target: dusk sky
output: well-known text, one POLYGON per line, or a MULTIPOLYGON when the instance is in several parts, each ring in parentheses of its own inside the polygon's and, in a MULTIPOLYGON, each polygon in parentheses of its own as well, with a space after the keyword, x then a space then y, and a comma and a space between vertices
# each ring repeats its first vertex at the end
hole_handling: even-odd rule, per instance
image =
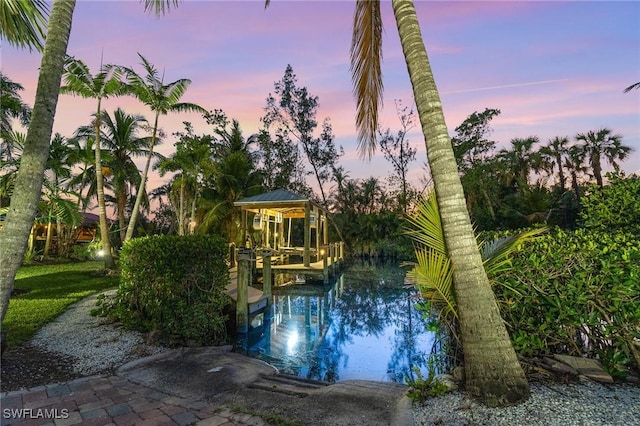
MULTIPOLYGON (((622 166, 626 172, 640 171, 640 89, 625 94, 622 89, 640 80, 640 2, 584 2, 530 1, 510 2, 415 1, 423 36, 441 96, 450 134, 471 113, 489 108, 499 108, 503 113, 492 121, 493 139, 505 148, 511 139, 538 136, 543 143, 556 136, 574 137, 578 133, 606 127, 623 136, 623 142, 636 150, 622 166)), ((77 1, 68 53, 85 62, 96 73, 103 53, 104 62, 134 67, 141 73, 137 51, 165 74, 165 83, 186 77, 193 81, 182 100, 199 104, 209 110, 220 109, 239 121, 245 138, 258 131, 266 97, 291 63, 300 84, 319 97, 319 121, 330 117, 337 143, 346 151, 341 163, 352 178, 387 177, 391 168, 378 150, 372 162, 363 162, 357 155, 349 57, 354 1, 273 1, 266 11, 263 1, 186 1, 161 19, 145 13, 139 1, 77 1)), ((381 126, 396 131, 400 128, 393 101, 400 98, 405 105, 412 105, 412 92, 389 1, 383 1, 382 10, 385 25, 383 74, 385 90, 381 126)), ((23 100, 33 106, 40 55, 2 45, 1 71, 25 88, 23 100)), ((88 124, 96 101, 61 95, 53 130, 70 137, 78 126, 88 124)), ((183 129, 182 121, 192 122, 198 134, 210 131, 203 119, 193 113, 162 116, 159 123, 167 135, 183 129)), ((110 112, 119 106, 129 113, 141 113, 151 120, 152 113, 133 98, 109 99, 104 106, 110 112)), ((422 134, 410 133, 410 143, 418 148, 418 159, 412 166, 412 177, 417 180, 426 157, 422 134)), ((166 155, 172 153, 174 138, 169 136, 158 151, 166 155)), ((147 188, 156 188, 161 183, 155 175, 147 188)))

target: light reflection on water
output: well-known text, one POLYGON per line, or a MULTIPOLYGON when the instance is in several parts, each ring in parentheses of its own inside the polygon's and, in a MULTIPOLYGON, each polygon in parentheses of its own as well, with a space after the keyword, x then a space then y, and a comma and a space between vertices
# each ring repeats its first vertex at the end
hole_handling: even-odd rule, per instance
POLYGON ((318 284, 295 284, 274 288, 271 318, 265 316, 264 325, 249 333, 246 339, 238 343, 238 350, 276 366, 281 372, 311 379, 333 382, 340 380, 357 379, 403 382, 407 375, 413 376, 411 366, 417 366, 425 373, 427 356, 431 353, 434 336, 427 328, 415 306, 415 291, 404 282, 405 270, 393 265, 373 265, 369 263, 355 263, 346 267, 341 276, 329 285, 318 284))

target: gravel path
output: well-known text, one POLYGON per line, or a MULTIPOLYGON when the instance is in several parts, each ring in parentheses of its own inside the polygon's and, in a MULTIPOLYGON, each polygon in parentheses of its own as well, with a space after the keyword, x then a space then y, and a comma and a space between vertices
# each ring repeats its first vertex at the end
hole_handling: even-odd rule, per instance
MULTIPOLYGON (((109 323, 105 323, 106 318, 90 315, 91 310, 96 308, 96 296, 91 296, 71 306, 68 310, 53 321, 39 330, 30 342, 33 346, 71 358, 73 371, 82 375, 91 375, 112 370, 127 362, 161 352, 167 349, 161 347, 147 345, 141 333, 133 332, 109 323)), ((113 294, 117 290, 112 290, 103 294, 113 294)))
MULTIPOLYGON (((602 385, 589 381, 565 385, 552 383, 547 384, 535 383, 531 384, 531 397, 525 402, 516 406, 503 408, 488 408, 477 404, 460 392, 451 392, 444 396, 431 399, 422 404, 414 404, 413 412, 416 425, 461 426, 465 425, 510 426, 567 426, 608 425, 615 426, 640 425, 640 386, 628 384, 602 385)), ((32 340, 31 344, 46 351, 59 354, 71 360, 73 370, 80 375, 89 375, 111 371, 129 361, 161 352, 166 348, 147 345, 140 333, 131 332, 104 322, 104 318, 91 316, 90 312, 95 306, 96 297, 92 296, 72 306, 69 310, 39 331, 32 340)))

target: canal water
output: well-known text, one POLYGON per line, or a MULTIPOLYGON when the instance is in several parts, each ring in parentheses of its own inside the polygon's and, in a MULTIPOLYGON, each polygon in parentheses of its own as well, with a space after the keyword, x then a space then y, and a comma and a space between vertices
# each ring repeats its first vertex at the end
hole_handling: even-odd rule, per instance
POLYGON ((236 350, 270 363, 284 373, 311 379, 331 382, 353 379, 404 382, 407 376, 414 377, 412 367, 426 371, 427 358, 433 346, 434 334, 428 330, 421 313, 416 308, 416 292, 405 280, 406 270, 396 265, 360 262, 348 264, 332 283, 297 283, 293 278, 287 286, 275 287, 270 313, 254 320, 254 329, 236 345, 236 350))

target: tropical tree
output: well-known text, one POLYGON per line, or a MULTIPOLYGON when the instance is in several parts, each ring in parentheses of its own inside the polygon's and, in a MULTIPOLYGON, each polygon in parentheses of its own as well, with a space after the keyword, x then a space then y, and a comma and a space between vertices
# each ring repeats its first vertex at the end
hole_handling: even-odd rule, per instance
MULTIPOLYGON (((445 244, 453 269, 453 279, 465 361, 466 389, 488 405, 501 405, 515 403, 529 396, 529 386, 518 360, 503 322, 482 261, 469 216, 452 146, 447 130, 441 102, 422 37, 414 5, 411 0, 393 0, 392 5, 427 149, 428 158, 441 217, 445 244)), ((379 1, 360 0, 356 4, 351 54, 357 109, 356 119, 363 156, 370 156, 374 149, 378 106, 382 94, 381 61, 382 24, 379 1)))
POLYGON ((540 141, 535 135, 527 138, 515 138, 510 141, 511 145, 511 149, 503 149, 498 152, 497 159, 502 162, 505 167, 506 172, 505 179, 506 186, 517 186, 520 190, 524 190, 528 186, 530 173, 540 170, 541 166, 541 159, 540 154, 532 147, 540 141))
POLYGON ((622 136, 618 134, 613 134, 612 130, 608 128, 602 128, 596 131, 589 131, 586 133, 578 133, 575 137, 576 140, 582 142, 581 147, 591 167, 591 171, 596 180, 597 186, 603 187, 602 169, 602 165, 601 161, 603 157, 617 172, 619 168, 617 160, 625 160, 633 150, 631 147, 622 144, 622 136))
POLYGON ((409 141, 406 137, 408 132, 415 127, 415 115, 413 110, 406 106, 403 107, 400 101, 396 101, 396 111, 401 123, 401 128, 394 136, 389 128, 383 133, 380 129, 378 143, 385 158, 392 164, 395 175, 392 175, 390 181, 399 183, 400 189, 398 199, 399 210, 404 214, 408 213, 407 212, 408 205, 411 199, 411 185, 408 180, 409 163, 415 160, 417 149, 409 145, 409 141))
POLYGON ((302 194, 310 195, 311 191, 305 181, 305 170, 301 155, 297 145, 289 138, 277 130, 273 138, 267 129, 262 129, 257 135, 253 136, 259 147, 259 159, 258 166, 263 178, 263 185, 266 190, 287 189, 302 194))
POLYGON ((498 116, 502 112, 497 109, 486 108, 481 112, 475 111, 466 118, 460 125, 455 128, 455 134, 451 139, 456 159, 461 175, 461 181, 465 191, 467 207, 475 226, 479 229, 486 229, 495 227, 497 222, 497 209, 499 202, 499 194, 501 189, 497 175, 499 170, 497 162, 493 153, 496 142, 488 138, 491 131, 489 126, 492 119, 498 116))
POLYGON ((92 126, 83 126, 88 129, 86 135, 79 135, 80 130, 76 130, 75 134, 70 140, 75 148, 75 150, 71 155, 71 160, 77 169, 73 176, 68 181, 67 188, 73 190, 77 195, 77 204, 83 213, 85 212, 89 204, 91 198, 97 196, 95 171, 94 130, 92 126), (85 195, 84 191, 86 187, 87 191, 85 195))
POLYGON ((568 148, 567 156, 564 163, 565 168, 569 171, 571 178, 571 186, 578 200, 580 196, 580 176, 588 172, 588 168, 585 164, 585 152, 580 145, 573 145, 568 148))
POLYGON ((501 111, 498 109, 485 108, 481 113, 476 111, 468 116, 459 126, 455 128, 455 136, 451 138, 456 159, 461 172, 465 173, 470 169, 485 163, 495 147, 496 142, 487 138, 491 131, 489 125, 492 119, 500 115, 501 111))
POLYGON ((31 109, 28 105, 24 103, 18 92, 24 90, 23 86, 10 80, 7 76, 0 72, 0 139, 2 139, 2 143, 0 146, 0 155, 5 152, 6 148, 5 143, 5 139, 9 133, 13 130, 12 119, 18 119, 23 126, 28 126, 31 114, 31 109))
POLYGON ((558 185, 560 189, 560 192, 564 192, 566 184, 566 180, 564 172, 564 163, 568 153, 568 149, 569 141, 568 137, 556 137, 550 140, 549 140, 546 146, 540 148, 539 153, 541 155, 541 159, 545 169, 551 174, 557 169, 559 178, 558 185))
MULTIPOLYGON (((140 136, 139 132, 145 128, 147 121, 141 114, 128 114, 120 108, 113 112, 113 117, 106 111, 102 111, 102 128, 103 135, 101 139, 105 148, 110 155, 110 160, 105 163, 111 177, 111 184, 116 200, 116 209, 119 223, 120 241, 124 242, 127 226, 125 213, 132 187, 136 187, 140 182, 140 173, 134 161, 138 157, 143 157, 149 155, 150 136, 140 136)), ((154 158, 164 158, 160 154, 154 153, 154 158)))
POLYGON ((5 40, 11 45, 16 47, 34 49, 42 52, 43 46, 43 41, 45 37, 45 29, 49 12, 49 7, 47 2, 43 0, 32 0, 28 1, 20 0, 0 0, 0 38, 5 40))
POLYGON ((64 241, 63 234, 63 223, 72 228, 79 225, 81 221, 77 206, 69 197, 69 192, 64 189, 72 174, 73 163, 71 159, 74 151, 74 145, 57 132, 51 141, 48 159, 46 165, 43 196, 45 201, 45 205, 43 219, 47 225, 47 231, 43 256, 48 257, 52 240, 54 222, 56 227, 57 243, 56 254, 60 255, 63 250, 64 241))
POLYGON ((0 175, 0 207, 5 206, 5 200, 9 200, 12 195, 17 173, 19 166, 26 135, 12 130, 12 131, 5 135, 6 149, 0 152, 0 171, 3 171, 0 175))
MULTIPOLYGON (((12 199, 12 204, 0 232, 0 322, 4 319, 13 287, 16 273, 22 261, 37 208, 53 125, 76 0, 54 0, 47 26, 47 33, 38 80, 32 118, 25 143, 25 148, 12 199)), ((0 38, 7 40, 10 44, 23 47, 38 47, 37 39, 42 34, 44 1, 38 0, 31 1, 3 0, 0 4, 3 9, 0 14, 0 38), (13 9, 12 13, 6 13, 9 3, 13 9)), ((176 7, 180 0, 145 0, 145 11, 154 10, 159 15, 169 8, 172 3, 176 7)))
POLYGON ((242 133, 239 122, 235 120, 229 121, 224 113, 216 111, 213 116, 208 118, 208 122, 214 126, 214 132, 218 137, 214 142, 212 168, 207 179, 210 184, 210 188, 202 199, 201 208, 202 219, 197 232, 208 232, 215 229, 219 234, 226 236, 229 241, 240 243, 240 236, 237 231, 240 223, 240 213, 234 206, 234 202, 242 198, 259 193, 262 189, 262 173, 258 168, 259 154, 255 150, 258 140, 255 134, 245 139, 242 133))
POLYGON ((319 105, 319 97, 311 95, 306 87, 297 87, 297 77, 289 64, 285 70, 283 78, 274 85, 276 95, 269 94, 267 101, 266 113, 262 120, 267 128, 274 123, 278 128, 278 133, 286 137, 292 136, 299 142, 306 159, 311 168, 311 173, 316 181, 321 197, 322 205, 327 206, 327 196, 325 187, 332 177, 332 171, 336 166, 342 152, 336 149, 331 125, 327 118, 323 122, 320 135, 316 137, 314 133, 318 127, 316 116, 319 105))
POLYGON ((94 76, 85 63, 78 59, 67 58, 64 77, 65 85, 61 87, 61 92, 87 98, 96 99, 97 103, 93 124, 94 133, 96 189, 98 202, 101 242, 104 255, 105 268, 112 269, 116 266, 113 259, 109 235, 109 227, 107 221, 104 188, 103 166, 101 155, 102 100, 113 96, 117 96, 123 93, 123 89, 120 79, 120 69, 110 65, 101 65, 99 72, 94 76))
POLYGON ((213 167, 212 163, 213 159, 212 150, 213 145, 212 138, 207 135, 199 136, 195 135, 192 124, 185 121, 185 131, 174 134, 180 138, 175 145, 176 150, 173 155, 158 162, 157 167, 162 177, 168 172, 175 173, 171 182, 171 190, 169 195, 177 195, 173 199, 178 198, 174 202, 176 209, 178 235, 185 235, 195 230, 196 207, 205 182, 211 176, 213 167), (186 219, 190 211, 190 219, 186 219))
MULTIPOLYGON (((65 58, 70 33, 75 0, 54 0, 48 25, 46 40, 41 63, 32 116, 26 139, 23 153, 15 184, 10 207, 0 233, 0 322, 4 319, 13 287, 16 273, 22 261, 40 197, 45 167, 49 151, 49 147, 65 58)), ((10 33, 5 25, 6 18, 2 18, 0 35, 22 45, 29 45, 30 39, 24 32, 24 25, 35 22, 29 18, 10 33)), ((29 2, 14 2, 23 10, 29 7, 29 2)))
MULTIPOLYGON (((164 85, 163 77, 159 77, 159 72, 148 60, 138 53, 141 63, 146 75, 142 77, 131 68, 122 68, 127 76, 126 89, 132 94, 151 109, 155 114, 152 134, 144 167, 131 216, 125 237, 125 242, 130 239, 133 235, 142 200, 145 195, 146 182, 155 146, 158 140, 158 123, 160 115, 165 115, 169 112, 199 112, 207 115, 207 110, 195 103, 178 102, 192 82, 188 79, 180 79, 164 85)), ((149 1, 144 4, 149 5, 149 1)))

